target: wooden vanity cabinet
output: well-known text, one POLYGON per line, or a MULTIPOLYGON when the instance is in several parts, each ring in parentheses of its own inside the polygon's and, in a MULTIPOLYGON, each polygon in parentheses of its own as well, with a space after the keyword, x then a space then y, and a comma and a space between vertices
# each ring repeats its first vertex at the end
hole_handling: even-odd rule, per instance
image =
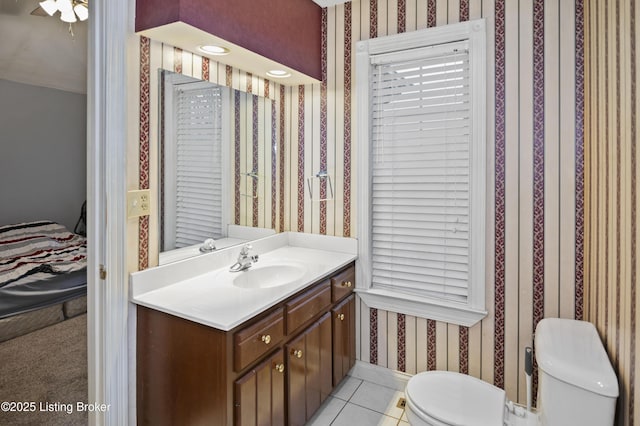
POLYGON ((137 306, 137 353, 136 357, 137 383, 137 421, 138 425, 161 426, 213 424, 211 425, 231 425, 233 401, 224 395, 231 394, 233 383, 229 381, 232 371, 232 354, 224 348, 231 348, 231 334, 197 323, 142 306, 137 306))
POLYGON ((355 295, 351 295, 332 309, 333 327, 333 387, 341 382, 355 363, 355 295))
POLYGON ((327 279, 318 281, 230 331, 223 331, 142 306, 137 307, 137 417, 139 425, 274 425, 304 425, 353 365, 355 358, 355 326, 354 265, 350 264, 327 279))

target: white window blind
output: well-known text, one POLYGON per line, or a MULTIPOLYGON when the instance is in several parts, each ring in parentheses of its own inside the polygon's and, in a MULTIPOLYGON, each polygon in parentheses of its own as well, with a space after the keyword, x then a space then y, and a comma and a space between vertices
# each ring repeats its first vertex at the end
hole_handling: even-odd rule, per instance
POLYGON ((223 235, 222 204, 222 141, 221 116, 222 104, 220 87, 209 87, 190 89, 178 89, 177 94, 176 148, 175 159, 176 163, 175 186, 175 218, 176 224, 175 247, 178 248, 202 243, 206 238, 219 238, 223 235))
POLYGON ((467 42, 459 42, 401 52, 371 56, 371 166, 371 284, 374 289, 386 289, 467 304, 470 268, 470 177, 472 165, 470 161, 471 120, 469 56, 467 42))

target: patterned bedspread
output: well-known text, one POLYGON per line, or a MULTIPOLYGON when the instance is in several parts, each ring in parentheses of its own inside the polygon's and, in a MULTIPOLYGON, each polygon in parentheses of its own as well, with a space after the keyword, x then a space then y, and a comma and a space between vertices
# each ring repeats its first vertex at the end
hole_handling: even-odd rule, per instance
POLYGON ((87 255, 85 238, 71 232, 61 225, 50 221, 38 221, 4 226, 0 227, 0 288, 23 277, 37 273, 62 274, 81 270, 86 268, 87 255))

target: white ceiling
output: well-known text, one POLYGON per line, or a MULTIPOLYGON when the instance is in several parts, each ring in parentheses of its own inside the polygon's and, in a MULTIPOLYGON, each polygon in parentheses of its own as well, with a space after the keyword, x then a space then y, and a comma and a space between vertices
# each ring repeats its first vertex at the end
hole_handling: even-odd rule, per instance
POLYGON ((87 22, 73 24, 74 37, 69 34, 69 25, 61 21, 58 14, 53 17, 31 16, 31 11, 38 7, 39 0, 0 0, 0 78, 13 81, 79 93, 86 93, 87 55, 87 22))

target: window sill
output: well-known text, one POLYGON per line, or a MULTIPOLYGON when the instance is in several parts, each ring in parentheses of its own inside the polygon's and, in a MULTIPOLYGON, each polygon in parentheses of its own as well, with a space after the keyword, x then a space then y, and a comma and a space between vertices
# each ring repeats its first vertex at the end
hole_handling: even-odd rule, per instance
POLYGON ((479 310, 453 303, 449 303, 442 301, 436 301, 426 298, 422 298, 411 295, 400 294, 391 292, 387 290, 371 289, 356 289, 356 291, 365 304, 372 308, 380 309, 448 323, 469 327, 474 325, 487 316, 487 312, 483 310, 479 310))

